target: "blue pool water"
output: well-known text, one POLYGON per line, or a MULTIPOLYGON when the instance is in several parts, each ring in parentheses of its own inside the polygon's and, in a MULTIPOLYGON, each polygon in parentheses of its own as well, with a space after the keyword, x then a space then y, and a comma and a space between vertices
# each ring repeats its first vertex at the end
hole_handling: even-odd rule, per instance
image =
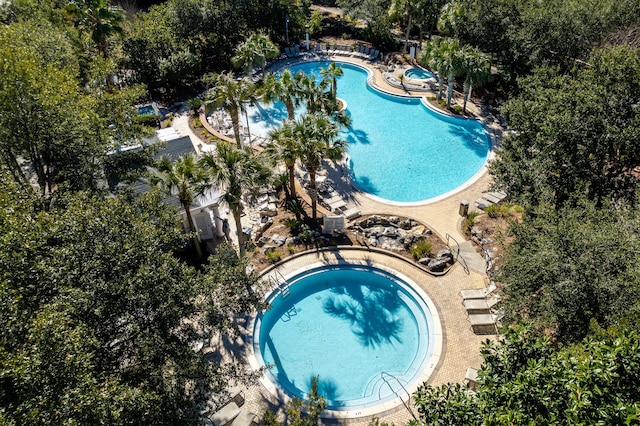
POLYGON ((152 105, 147 105, 139 107, 138 108, 138 113, 141 115, 150 115, 155 114, 155 111, 152 105))
POLYGON ((431 356, 433 331, 431 314, 426 304, 409 286, 387 273, 375 268, 343 265, 317 268, 290 279, 290 295, 271 296, 271 309, 258 318, 254 332, 254 350, 264 365, 274 365, 270 370, 271 380, 278 384, 288 395, 303 398, 309 392, 312 378, 319 375, 319 393, 325 397, 331 409, 373 406, 397 396, 394 392, 413 385, 420 376, 431 356))
POLYGON ((430 72, 426 70, 419 68, 408 68, 404 73, 405 77, 416 80, 426 80, 434 77, 434 75, 430 72))
MULTIPOLYGON (((472 178, 483 166, 489 152, 489 139, 482 125, 475 120, 447 116, 434 112, 425 106, 420 99, 390 95, 371 88, 366 82, 367 72, 361 68, 350 64, 342 63, 344 75, 338 81, 338 96, 347 102, 347 112, 351 115, 352 128, 343 132, 342 137, 349 141, 350 168, 354 182, 364 191, 384 199, 399 202, 415 202, 429 199, 453 190, 472 178)), ((249 109, 250 132, 266 136, 270 130, 281 123, 287 116, 284 105, 278 103, 271 105, 258 105, 249 109)), ((291 67, 292 72, 301 71, 316 75, 316 79, 320 80, 320 68, 329 66, 329 62, 308 62, 291 67)))

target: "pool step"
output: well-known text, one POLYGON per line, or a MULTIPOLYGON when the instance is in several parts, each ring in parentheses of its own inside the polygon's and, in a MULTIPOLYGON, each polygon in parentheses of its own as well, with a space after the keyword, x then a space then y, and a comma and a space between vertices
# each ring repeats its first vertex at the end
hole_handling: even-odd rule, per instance
POLYGON ((285 281, 279 288, 283 299, 284 299, 290 295, 290 290, 289 286, 285 281))
POLYGON ((296 306, 292 306, 287 312, 282 315, 281 319, 285 322, 287 322, 291 320, 291 317, 297 315, 297 311, 295 307, 296 306))

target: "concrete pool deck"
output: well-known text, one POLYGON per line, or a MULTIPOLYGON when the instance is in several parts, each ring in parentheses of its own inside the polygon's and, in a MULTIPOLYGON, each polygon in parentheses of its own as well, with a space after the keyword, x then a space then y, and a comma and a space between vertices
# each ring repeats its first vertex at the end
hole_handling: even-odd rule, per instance
MULTIPOLYGON (((462 262, 458 262, 445 276, 432 277, 405 261, 381 254, 364 250, 323 251, 306 254, 283 264, 280 269, 284 275, 313 263, 343 260, 357 262, 373 262, 384 265, 401 273, 420 285, 436 306, 442 326, 443 346, 440 359, 428 381, 430 385, 437 386, 447 383, 462 383, 468 367, 478 368, 481 364, 480 346, 489 336, 474 334, 459 295, 460 289, 481 288, 489 283, 485 271, 485 261, 476 251, 473 244, 465 239, 461 232, 462 217, 458 214, 460 203, 464 200, 468 201, 470 210, 474 210, 473 201, 481 197, 490 186, 490 177, 484 167, 472 180, 456 191, 420 205, 400 205, 382 202, 369 196, 355 187, 341 168, 329 165, 327 169, 327 176, 350 208, 357 208, 363 215, 373 214, 399 215, 413 218, 426 224, 445 241, 448 234, 459 244, 462 262), (468 265, 467 273, 462 264, 468 265)), ((285 411, 280 399, 275 398, 262 384, 256 384, 245 390, 245 407, 260 416, 268 409, 282 416, 285 411)), ((360 59, 341 56, 322 58, 366 66, 372 73, 372 83, 381 89, 390 93, 419 96, 433 95, 433 92, 408 92, 387 83, 379 66, 360 59)), ((400 426, 419 415, 410 401, 408 404, 390 408, 388 412, 375 415, 383 422, 400 426)), ((491 134, 494 147, 501 136, 502 130, 497 120, 484 113, 482 109, 470 102, 467 108, 483 121, 487 129, 491 134)), ((184 134, 190 134, 196 149, 198 144, 204 144, 189 128, 187 115, 177 117, 172 124, 184 134)), ((368 424, 372 418, 356 418, 341 421, 341 423, 368 424)), ((282 66, 291 65, 301 60, 284 60, 282 66)), ((246 344, 244 348, 249 351, 252 345, 246 344)), ((253 330, 243 330, 251 336, 253 330)))

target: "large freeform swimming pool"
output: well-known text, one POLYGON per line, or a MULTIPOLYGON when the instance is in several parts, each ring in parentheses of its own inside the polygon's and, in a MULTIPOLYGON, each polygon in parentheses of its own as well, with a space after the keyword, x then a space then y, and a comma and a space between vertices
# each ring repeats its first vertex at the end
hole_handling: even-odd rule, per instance
POLYGON ((434 319, 428 303, 406 282, 378 268, 344 264, 314 268, 288 279, 289 291, 274 293, 269 299, 271 308, 256 320, 254 331, 254 349, 260 365, 272 365, 268 378, 288 395, 303 398, 309 391, 313 377, 319 376, 319 393, 327 399, 330 410, 363 410, 407 394, 408 389, 425 379, 424 375, 436 346, 434 338, 434 319))
MULTIPOLYGON (((419 202, 443 195, 463 185, 478 173, 485 163, 490 149, 490 141, 482 124, 475 120, 447 116, 433 111, 422 103, 421 99, 387 94, 374 89, 367 83, 368 71, 355 65, 342 63, 344 75, 338 79, 338 97, 346 101, 353 127, 343 132, 341 136, 350 142, 349 150, 351 174, 357 186, 367 193, 386 200, 404 203, 419 202)), ((249 109, 250 131, 264 136, 286 118, 286 110, 282 104, 258 105, 249 109)), ((302 71, 314 75, 320 80, 320 68, 329 66, 330 62, 307 62, 290 67, 292 72, 302 71)))

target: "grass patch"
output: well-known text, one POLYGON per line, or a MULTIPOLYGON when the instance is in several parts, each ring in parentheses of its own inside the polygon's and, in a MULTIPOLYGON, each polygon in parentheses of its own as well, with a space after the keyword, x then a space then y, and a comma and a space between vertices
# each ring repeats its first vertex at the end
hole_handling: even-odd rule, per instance
POLYGON ((410 249, 412 256, 417 260, 426 257, 430 256, 433 249, 433 244, 427 241, 419 241, 413 245, 410 249))

